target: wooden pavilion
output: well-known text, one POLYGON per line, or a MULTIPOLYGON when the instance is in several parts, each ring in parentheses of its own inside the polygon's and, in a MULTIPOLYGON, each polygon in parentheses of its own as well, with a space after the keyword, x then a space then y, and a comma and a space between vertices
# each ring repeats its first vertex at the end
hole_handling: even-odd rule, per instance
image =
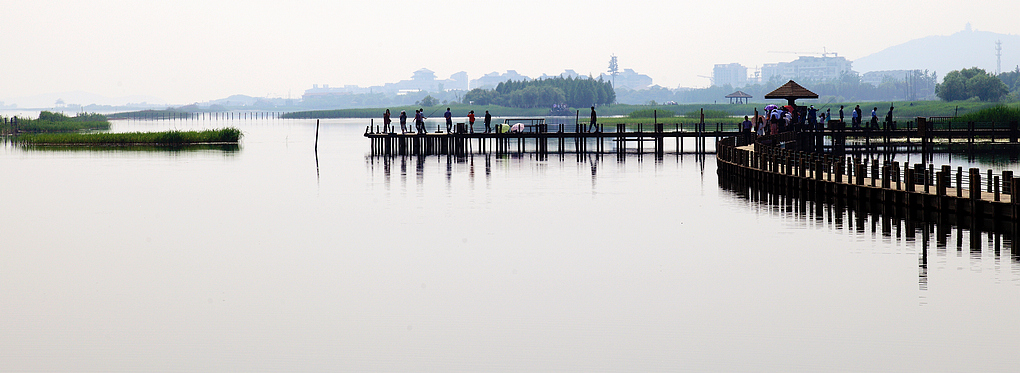
POLYGON ((733 104, 735 98, 737 104, 744 103, 744 104, 748 103, 748 99, 754 97, 746 93, 739 90, 724 97, 730 99, 730 104, 733 104))
POLYGON ((769 99, 788 99, 788 105, 796 107, 795 100, 799 98, 810 99, 817 99, 818 95, 801 86, 792 80, 773 91, 765 95, 764 98, 769 99))

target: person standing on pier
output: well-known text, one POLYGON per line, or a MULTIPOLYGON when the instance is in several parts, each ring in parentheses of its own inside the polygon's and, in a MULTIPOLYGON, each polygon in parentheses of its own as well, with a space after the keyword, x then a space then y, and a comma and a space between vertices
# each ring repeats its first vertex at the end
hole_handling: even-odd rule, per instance
POLYGON ((854 107, 854 111, 853 115, 850 119, 851 124, 853 124, 855 128, 859 128, 861 125, 861 105, 858 105, 854 107))
POLYGON ((593 132, 592 129, 596 131, 598 130, 597 121, 597 116, 594 105, 591 108, 590 119, 589 132, 593 132))
POLYGON ((423 130, 424 125, 423 124, 422 114, 420 110, 416 110, 414 119, 415 123, 415 129, 418 134, 420 134, 424 133, 423 130))
POLYGON ((474 111, 472 110, 470 110, 468 114, 469 126, 469 132, 472 132, 473 134, 473 128, 475 120, 474 111))
POLYGON ((886 120, 888 128, 895 130, 895 124, 893 120, 893 110, 894 108, 891 104, 886 117, 886 120))
POLYGON ((877 129, 878 127, 877 107, 874 107, 872 112, 871 115, 871 121, 870 125, 873 129, 877 129))
POLYGON ((742 127, 742 135, 744 138, 744 144, 747 144, 751 142, 752 127, 753 125, 748 116, 744 116, 744 121, 741 123, 742 127))
POLYGON ((407 118, 406 111, 402 110, 399 116, 399 119, 402 130, 402 134, 407 132, 406 124, 407 118))
POLYGON ((841 105, 839 111, 839 121, 842 122, 844 121, 844 113, 843 111, 844 107, 845 106, 841 105))
POLYGON ((383 120, 384 124, 383 131, 385 133, 389 133, 390 131, 391 117, 390 110, 386 109, 383 115, 383 120))
POLYGON ((491 118, 492 118, 488 110, 486 110, 484 118, 485 132, 486 133, 490 133, 491 131, 491 118))
POLYGON ((444 115, 446 121, 447 133, 452 133, 452 125, 453 127, 451 109, 448 107, 444 115))
POLYGON ((817 114, 818 116, 817 109, 812 105, 810 105, 808 110, 807 112, 807 116, 809 127, 811 130, 815 130, 817 127, 817 114))

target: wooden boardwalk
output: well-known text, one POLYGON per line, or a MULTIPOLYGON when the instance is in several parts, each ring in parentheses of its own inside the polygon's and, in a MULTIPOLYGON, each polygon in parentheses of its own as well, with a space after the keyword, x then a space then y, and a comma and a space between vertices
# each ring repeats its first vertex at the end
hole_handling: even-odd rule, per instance
POLYGON ((580 153, 593 152, 598 153, 634 151, 664 153, 670 144, 673 152, 686 152, 684 139, 694 139, 693 153, 707 153, 707 139, 716 139, 739 134, 735 129, 724 129, 735 126, 719 124, 710 126, 703 124, 659 124, 652 125, 628 125, 619 124, 608 130, 602 125, 598 131, 586 132, 566 131, 564 126, 548 125, 551 131, 493 132, 443 133, 407 133, 375 132, 369 127, 363 135, 371 140, 372 153, 377 155, 434 154, 467 154, 475 152, 518 153, 530 152, 543 153, 580 153))
MULTIPOLYGON (((705 146, 708 140, 741 135, 734 124, 679 123, 666 124, 600 125, 599 131, 585 132, 585 125, 552 124, 528 127, 528 131, 499 133, 457 132, 405 133, 385 132, 374 126, 367 127, 364 136, 370 139, 373 155, 404 155, 459 154, 495 152, 502 153, 626 152, 630 151, 662 153, 666 151, 701 153, 712 152, 705 146), (685 149, 686 138, 695 140, 692 149, 685 149)), ((972 150, 975 145, 1019 148, 1020 129, 1016 123, 965 123, 952 128, 946 124, 934 125, 922 117, 898 127, 893 122, 880 128, 850 127, 839 121, 828 122, 824 129, 808 129, 797 131, 801 148, 810 149, 816 152, 842 152, 914 151, 926 153, 966 146, 972 150)))
POLYGON ((767 184, 774 187, 872 203, 972 216, 978 218, 1007 219, 1017 222, 1019 200, 1011 197, 1020 192, 1020 178, 1014 178, 1010 170, 995 176, 990 169, 984 173, 974 167, 965 171, 959 166, 955 171, 945 164, 937 170, 930 164, 902 165, 898 162, 879 162, 795 150, 798 134, 792 132, 758 139, 754 144, 738 146, 735 138, 724 138, 717 143, 717 164, 720 177, 737 177, 750 183, 767 184))

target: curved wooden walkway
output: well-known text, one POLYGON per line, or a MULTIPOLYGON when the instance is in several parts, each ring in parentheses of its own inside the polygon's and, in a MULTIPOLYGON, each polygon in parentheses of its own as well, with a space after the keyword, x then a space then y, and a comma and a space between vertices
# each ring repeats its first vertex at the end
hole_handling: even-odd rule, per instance
POLYGON ((735 137, 726 138, 717 142, 717 164, 720 177, 735 177, 751 183, 761 183, 783 188, 822 194, 838 198, 924 210, 959 214, 985 218, 1017 220, 1019 200, 1011 197, 1020 193, 1020 178, 1014 178, 1011 171, 1004 171, 999 175, 993 175, 990 170, 983 174, 976 167, 965 171, 960 167, 955 172, 947 165, 936 170, 932 165, 916 164, 911 168, 896 162, 880 163, 789 149, 796 147, 797 134, 792 132, 773 136, 765 136, 748 145, 738 145, 735 137))

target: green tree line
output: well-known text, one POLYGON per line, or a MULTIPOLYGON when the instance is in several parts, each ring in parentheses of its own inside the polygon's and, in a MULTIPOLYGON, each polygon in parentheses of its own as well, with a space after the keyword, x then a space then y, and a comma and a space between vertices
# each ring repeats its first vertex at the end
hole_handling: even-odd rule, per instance
MULTIPOLYGON (((946 75, 942 83, 937 86, 937 97, 947 101, 957 101, 975 98, 981 101, 998 101, 1005 97, 1010 91, 1002 76, 998 77, 989 74, 984 70, 977 67, 950 72, 946 75)), ((1020 70, 1015 74, 1004 73, 1000 74, 1016 83, 1016 74, 1020 74, 1020 70)))
POLYGON ((616 102, 616 94, 610 82, 588 78, 556 78, 527 81, 515 81, 509 80, 500 84, 494 89, 489 90, 479 89, 474 89, 464 94, 462 103, 480 105, 497 105, 518 108, 549 108, 555 105, 578 108, 596 105, 607 105, 616 102))

